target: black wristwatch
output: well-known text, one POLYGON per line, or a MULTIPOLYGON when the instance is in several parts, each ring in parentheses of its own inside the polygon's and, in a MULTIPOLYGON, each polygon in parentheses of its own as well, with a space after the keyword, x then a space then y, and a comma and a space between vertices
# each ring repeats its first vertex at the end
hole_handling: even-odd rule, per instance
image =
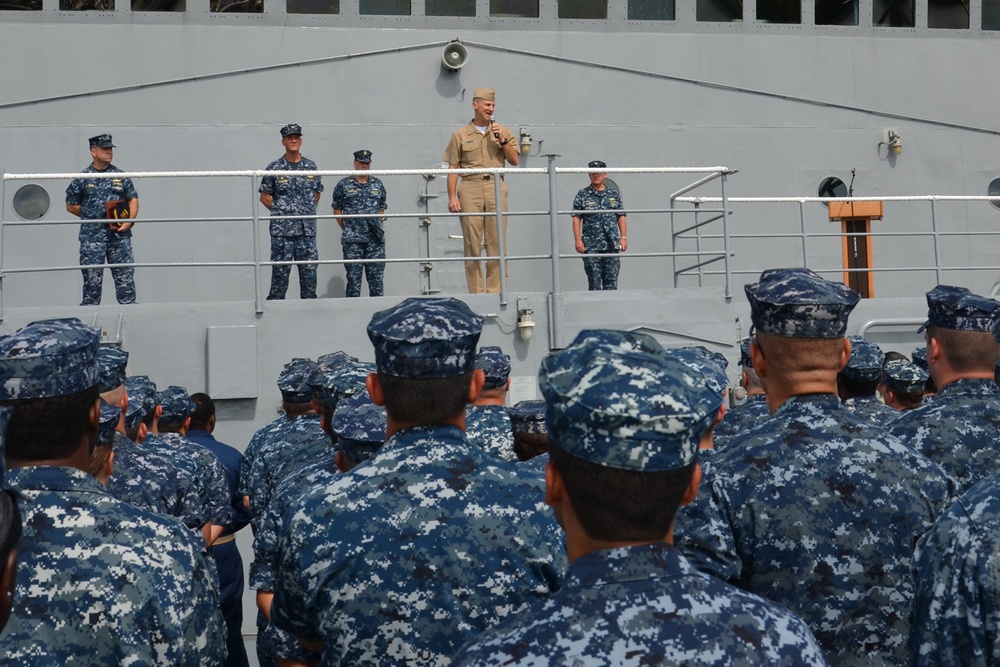
POLYGON ((505 139, 504 141, 500 142, 499 141, 499 145, 502 147, 505 146, 509 143, 509 139, 505 139))

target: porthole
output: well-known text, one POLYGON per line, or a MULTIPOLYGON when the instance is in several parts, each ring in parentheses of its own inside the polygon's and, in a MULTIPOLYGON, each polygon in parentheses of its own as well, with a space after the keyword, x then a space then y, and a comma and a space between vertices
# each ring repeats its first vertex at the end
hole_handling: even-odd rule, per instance
MULTIPOLYGON (((988 187, 988 196, 993 197, 1000 197, 1000 178, 996 178, 991 181, 988 187)), ((990 201, 990 203, 994 208, 1000 209, 1000 199, 990 201)))
POLYGON ((13 197, 13 208, 18 217, 25 221, 37 220, 45 216, 49 210, 50 200, 48 193, 43 187, 35 184, 28 184, 19 188, 13 197))
MULTIPOLYGON (((820 183, 817 196, 822 197, 846 197, 848 193, 848 189, 842 180, 836 177, 831 176, 823 179, 820 183)), ((823 205, 828 207, 829 203, 823 201, 823 205)))

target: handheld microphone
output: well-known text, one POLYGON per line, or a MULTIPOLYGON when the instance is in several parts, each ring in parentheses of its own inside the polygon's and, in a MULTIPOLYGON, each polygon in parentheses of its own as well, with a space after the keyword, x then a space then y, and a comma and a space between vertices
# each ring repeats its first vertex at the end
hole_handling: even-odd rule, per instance
MULTIPOLYGON (((500 139, 500 135, 499 131, 494 128, 493 131, 494 136, 498 142, 500 139)), ((496 121, 495 122, 495 117, 491 116, 489 119, 489 121, 492 128, 495 125, 496 121)))

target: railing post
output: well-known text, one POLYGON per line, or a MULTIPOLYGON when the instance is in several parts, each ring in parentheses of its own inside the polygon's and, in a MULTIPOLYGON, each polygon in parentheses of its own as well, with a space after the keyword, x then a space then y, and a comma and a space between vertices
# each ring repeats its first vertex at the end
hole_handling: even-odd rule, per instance
POLYGON ((550 154, 548 158, 548 185, 551 259, 552 273, 552 290, 550 320, 550 347, 554 349, 560 349, 564 346, 563 341, 563 295, 561 287, 560 256, 558 232, 559 225, 556 186, 557 184, 555 162, 558 155, 550 154))
POLYGON ((804 214, 804 202, 800 200, 799 203, 800 225, 800 231, 802 248, 803 262, 803 267, 808 268, 807 242, 805 221, 804 214))
POLYGON ((701 257, 701 237, 699 224, 700 202, 694 202, 694 222, 695 240, 697 256, 698 286, 700 288, 704 286, 703 284, 704 272, 701 257))
POLYGON ((675 205, 676 207, 675 195, 671 195, 669 202, 670 237, 671 243, 671 255, 670 259, 672 265, 673 283, 674 290, 678 287, 677 259, 675 254, 676 250, 675 219, 675 205))
POLYGON ((933 238, 933 245, 935 264, 936 284, 942 284, 942 273, 939 252, 940 254, 939 243, 939 234, 936 222, 936 211, 935 200, 931 199, 930 201, 933 238))
MULTIPOLYGON (((500 306, 507 306, 507 291, 506 276, 507 272, 506 253, 506 241, 505 226, 502 213, 502 195, 501 180, 502 176, 494 171, 493 178, 495 193, 495 210, 496 216, 495 221, 497 229, 499 265, 500 295, 500 306)), ((488 266, 489 262, 487 262, 487 276, 488 274, 488 266)))
POLYGON ((260 221, 257 204, 257 193, 259 186, 258 176, 255 173, 251 175, 251 211, 253 235, 254 270, 255 300, 255 312, 259 314, 263 313, 262 284, 261 256, 260 239, 260 221))
POLYGON ((728 214, 728 203, 727 176, 726 172, 721 172, 721 179, 722 215, 724 244, 725 296, 726 301, 730 302, 732 298, 731 280, 732 280, 729 248, 730 244, 728 214))

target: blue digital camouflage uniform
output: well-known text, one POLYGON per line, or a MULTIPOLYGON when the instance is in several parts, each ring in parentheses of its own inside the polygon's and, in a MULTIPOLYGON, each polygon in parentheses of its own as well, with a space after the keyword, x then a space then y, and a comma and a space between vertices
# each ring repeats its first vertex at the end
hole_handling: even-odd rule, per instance
POLYGON ((551 598, 499 626, 486 631, 456 656, 454 666, 553 665, 635 665, 658 664, 685 665, 826 665, 821 651, 805 624, 782 607, 698 572, 671 544, 650 544, 592 552, 572 562, 561 588, 551 598))
MULTIPOLYGON (((950 480, 941 468, 875 426, 858 419, 843 408, 835 393, 793 396, 784 402, 765 423, 714 456, 693 504, 680 510, 676 523, 675 542, 703 570, 786 606, 808 623, 832 665, 876 661, 900 664, 907 662, 908 609, 914 592, 909 573, 913 544, 947 506, 954 492, 950 480)), ((746 286, 754 325, 762 333, 790 338, 840 338, 846 330, 847 318, 859 298, 842 284, 825 281, 808 270, 765 270, 757 284, 746 286)))
MULTIPOLYGON (((626 213, 579 213, 588 210, 620 210, 624 208, 620 193, 608 183, 602 190, 596 190, 591 186, 581 189, 577 194, 573 202, 574 216, 582 218, 581 236, 587 253, 619 253, 621 240, 618 219, 626 213)), ((588 290, 616 290, 620 268, 620 259, 616 257, 605 258, 584 258, 583 262, 588 281, 588 290)))
POLYGON ((544 420, 545 404, 543 400, 527 400, 519 402, 510 408, 508 412, 511 420, 514 439, 514 446, 519 468, 544 480, 545 472, 545 467, 548 462, 548 452, 535 455, 531 455, 537 450, 534 443, 517 444, 524 436, 543 435, 547 436, 547 431, 544 420))
MULTIPOLYGON (((374 214, 371 218, 345 218, 341 239, 344 259, 385 259, 385 237, 379 214, 387 209, 386 190, 380 179, 369 175, 365 183, 361 183, 355 175, 340 180, 333 191, 333 209, 342 211, 345 215, 374 214)), ((384 291, 383 281, 384 263, 345 264, 347 276, 346 297, 360 297, 362 275, 363 271, 368 281, 370 296, 382 296, 384 291)))
MULTIPOLYGON (((960 492, 966 491, 979 481, 1000 470, 1000 390, 992 379, 961 378, 939 388, 933 400, 901 414, 888 428, 891 433, 942 466, 957 482, 960 492)), ((964 288, 939 285, 927 293, 928 321, 920 328, 921 332, 929 325, 973 334, 991 331, 1000 317, 1000 303, 972 293, 964 288)))
MULTIPOLYGON (((715 427, 713 442, 714 450, 721 450, 725 448, 736 438, 756 427, 769 417, 770 413, 765 394, 761 393, 747 395, 745 402, 732 408, 725 413, 723 421, 715 427)), ((740 366, 752 372, 753 368, 750 356, 750 337, 741 340, 740 347, 740 366)))
POLYGON ((993 475, 975 486, 952 505, 919 543, 914 558, 914 574, 916 590, 910 636, 911 664, 921 666, 984 666, 1000 664, 1000 603, 997 586, 1000 581, 1000 560, 996 557, 1000 549, 1000 476, 993 475))
MULTIPOLYGON (((271 238, 271 261, 306 261, 319 259, 316 243, 316 218, 290 219, 282 218, 281 215, 316 215, 316 195, 324 190, 320 176, 305 175, 301 176, 264 176, 258 192, 271 195, 273 199, 269 229, 271 238)), ((271 285, 267 299, 284 299, 287 291, 291 265, 272 266, 271 285)), ((317 264, 299 264, 298 269, 301 298, 316 298, 317 280, 317 264)), ((290 162, 283 156, 267 165, 266 171, 317 171, 316 163, 303 156, 299 162, 290 162)))
POLYGON ((513 462, 517 460, 513 445, 513 434, 511 421, 507 407, 502 405, 477 405, 469 404, 466 409, 466 430, 468 441, 480 447, 490 455, 499 459, 513 462))
MULTIPOLYGON (((782 608, 700 573, 671 545, 656 541, 607 549, 588 548, 574 560, 561 589, 548 600, 476 638, 457 655, 455 665, 494 665, 675 664, 692 665, 825 664, 820 650, 804 623, 782 608)), ((580 460, 606 468, 639 473, 678 470, 698 461, 700 437, 712 423, 722 403, 721 393, 702 382, 689 382, 691 365, 658 347, 654 340, 642 334, 628 334, 642 349, 620 348, 619 332, 589 331, 577 338, 570 346, 543 359, 538 381, 546 400, 546 420, 554 446, 580 460)), ((602 484, 595 471, 592 483, 602 484)))
POLYGON ((271 496, 282 478, 321 459, 330 457, 330 436, 322 429, 321 416, 313 412, 290 419, 279 436, 272 439, 259 449, 250 471, 246 486, 249 492, 252 517, 258 518, 263 515, 270 501, 271 496))
MULTIPOLYGON (((272 621, 302 639, 324 642, 323 665, 447 665, 457 647, 489 626, 554 590, 566 566, 555 522, 542 504, 542 484, 519 475, 512 466, 491 458, 467 441, 463 432, 453 425, 415 426, 395 432, 372 459, 329 484, 310 491, 287 510, 279 544, 272 621)), ((368 327, 379 373, 416 379, 455 377, 471 371, 483 320, 456 299, 408 299, 394 308, 376 313, 368 327)))
MULTIPOLYGON (((877 383, 881 378, 885 355, 877 345, 859 336, 848 336, 852 346, 849 360, 841 374, 847 381, 866 383, 877 383)), ((868 395, 856 395, 843 400, 843 404, 846 409, 862 419, 884 428, 891 421, 898 417, 898 413, 878 399, 874 392, 868 395)))
MULTIPOLYGON (((191 535, 177 520, 147 512, 109 497, 97 480, 78 468, 28 465, 7 472, 4 483, 16 493, 24 527, 19 547, 14 611, 0 643, 6 663, 21 665, 47 665, 81 662, 104 665, 147 664, 198 665, 219 663, 226 655, 215 611, 217 599, 209 569, 191 535)), ((39 321, 0 340, 0 400, 45 399, 75 394, 97 386, 98 332, 75 319, 39 321)))
MULTIPOLYGON (((66 204, 81 205, 81 220, 107 220, 105 202, 122 200, 126 202, 139 197, 130 178, 81 178, 72 181, 66 190, 66 204)), ((130 264, 134 262, 131 240, 132 229, 123 232, 113 231, 107 223, 85 223, 81 224, 79 233, 81 265, 100 264, 130 264)), ((122 304, 135 303, 136 297, 133 268, 129 267, 111 268, 115 286, 117 301, 122 304)), ((82 269, 83 279, 83 297, 81 305, 98 305, 101 301, 104 269, 82 269)), ((82 173, 90 173, 122 172, 112 164, 104 172, 100 172, 90 164, 82 173)))
POLYGON ((144 444, 149 446, 162 455, 171 457, 175 465, 185 467, 197 480, 196 490, 201 499, 204 514, 213 525, 225 526, 233 521, 233 513, 226 481, 225 469, 216 457, 208 450, 188 440, 178 433, 161 433, 154 437, 148 437, 144 444))

